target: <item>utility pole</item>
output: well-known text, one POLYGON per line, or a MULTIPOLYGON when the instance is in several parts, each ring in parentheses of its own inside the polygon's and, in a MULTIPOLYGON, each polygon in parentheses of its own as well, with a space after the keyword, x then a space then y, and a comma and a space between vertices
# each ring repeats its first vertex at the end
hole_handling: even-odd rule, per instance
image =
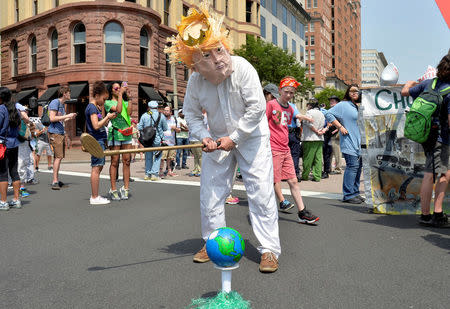
POLYGON ((173 88, 173 101, 174 107, 173 105, 174 111, 175 112, 179 111, 178 110, 178 103, 177 86, 177 81, 176 64, 172 64, 172 70, 173 88))

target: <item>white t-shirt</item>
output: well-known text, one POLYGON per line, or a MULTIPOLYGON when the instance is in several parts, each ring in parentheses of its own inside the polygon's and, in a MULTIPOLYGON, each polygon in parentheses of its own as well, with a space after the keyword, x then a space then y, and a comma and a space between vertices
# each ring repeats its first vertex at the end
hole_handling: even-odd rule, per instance
POLYGON ((171 127, 176 126, 176 122, 174 116, 171 116, 168 120, 166 116, 166 121, 169 128, 167 131, 164 131, 164 139, 169 146, 174 146, 175 144, 175 131, 171 129, 171 127))

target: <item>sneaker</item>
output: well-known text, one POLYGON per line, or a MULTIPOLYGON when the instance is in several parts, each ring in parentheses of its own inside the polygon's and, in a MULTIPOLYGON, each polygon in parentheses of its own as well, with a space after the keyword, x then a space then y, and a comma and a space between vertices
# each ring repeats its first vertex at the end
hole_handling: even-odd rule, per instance
POLYGON ((322 172, 321 178, 324 179, 329 178, 329 173, 327 172, 322 172))
POLYGON ((0 210, 9 210, 10 208, 9 204, 7 203, 9 202, 6 202, 0 201, 0 210))
POLYGON ((9 206, 10 208, 14 208, 18 209, 22 207, 21 202, 20 200, 12 200, 9 202, 9 206))
POLYGON ((195 175, 195 173, 191 172, 189 173, 188 174, 189 177, 194 177, 195 175))
POLYGON ((35 172, 39 172, 39 167, 36 167, 35 170, 35 172))
POLYGON ((181 167, 180 166, 176 166, 176 170, 181 170, 181 167))
POLYGON ((111 200, 116 201, 120 201, 121 199, 117 190, 112 191, 110 188, 109 193, 111 200))
POLYGON ((229 197, 226 200, 226 204, 233 205, 235 205, 239 203, 239 198, 237 197, 231 197, 233 196, 229 197))
POLYGON ((23 197, 28 197, 30 194, 27 190, 26 188, 20 188, 20 196, 23 197))
POLYGON ((126 200, 128 200, 129 196, 129 189, 125 189, 123 185, 120 189, 120 191, 121 199, 126 200))
POLYGON ((54 167, 50 166, 48 168, 49 171, 53 170, 53 168, 54 167))
POLYGON ((427 226, 432 226, 432 215, 422 215, 420 216, 418 221, 420 225, 427 226))
POLYGON ((363 196, 359 195, 355 197, 359 199, 360 199, 362 203, 365 203, 365 198, 363 196))
POLYGON ((184 169, 188 169, 190 168, 186 165, 182 165, 182 167, 180 168, 184 169))
POLYGON ((201 173, 195 173, 194 176, 196 177, 200 177, 201 175, 201 173))
POLYGON ((172 172, 168 172, 167 175, 173 177, 177 177, 178 175, 172 172))
POLYGON ((51 184, 53 185, 51 186, 52 190, 60 190, 60 188, 59 183, 56 182, 51 184))
POLYGON ((278 261, 274 253, 270 252, 266 252, 262 254, 259 269, 260 272, 267 273, 272 273, 278 270, 278 261))
POLYGON ((280 202, 279 206, 281 211, 285 212, 289 210, 295 206, 287 200, 283 200, 285 201, 280 202))
POLYGON ((152 175, 150 179, 152 181, 159 181, 160 179, 158 176, 152 175))
POLYGON ((208 255, 207 256, 206 245, 205 245, 194 255, 193 260, 194 262, 199 263, 204 263, 210 261, 210 259, 208 255))
POLYGON ((361 204, 362 202, 362 200, 356 196, 356 197, 351 198, 346 200, 343 200, 344 203, 357 204, 361 204))
POLYGON ((144 178, 144 180, 151 180, 151 176, 146 175, 144 178))
POLYGON ((69 186, 67 185, 61 181, 58 181, 58 184, 60 188, 67 187, 69 186))
POLYGON ((310 224, 312 224, 318 221, 319 221, 320 218, 312 214, 309 210, 305 209, 302 211, 298 212, 298 219, 299 223, 310 224))
POLYGON ((446 228, 450 227, 449 223, 448 222, 448 217, 445 213, 441 213, 443 214, 439 216, 436 216, 436 214, 433 214, 432 219, 431 225, 434 227, 441 228, 446 228))
POLYGON ((40 182, 36 179, 34 178, 32 179, 28 181, 27 180, 27 184, 33 184, 34 185, 39 183, 40 182))
POLYGON ((90 197, 90 204, 93 205, 101 205, 110 204, 110 200, 101 196, 98 196, 95 198, 90 197))

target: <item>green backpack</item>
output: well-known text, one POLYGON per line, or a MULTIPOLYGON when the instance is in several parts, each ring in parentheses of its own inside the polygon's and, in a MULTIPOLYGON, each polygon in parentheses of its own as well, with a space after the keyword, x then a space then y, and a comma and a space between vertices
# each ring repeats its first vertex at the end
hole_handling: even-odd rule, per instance
POLYGON ((432 82, 414 101, 408 113, 407 111, 404 129, 404 135, 405 137, 418 143, 424 143, 428 138, 432 125, 432 121, 433 117, 439 117, 440 121, 442 120, 441 113, 442 109, 443 97, 450 93, 450 86, 440 91, 436 89, 437 77, 432 82))

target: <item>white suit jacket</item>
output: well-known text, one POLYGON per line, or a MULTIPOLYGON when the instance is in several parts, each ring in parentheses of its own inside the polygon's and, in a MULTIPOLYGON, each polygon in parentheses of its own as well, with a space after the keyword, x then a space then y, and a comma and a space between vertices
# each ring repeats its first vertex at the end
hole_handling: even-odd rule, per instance
MULTIPOLYGON (((267 147, 269 138, 269 129, 266 114, 265 116, 266 103, 257 72, 249 62, 240 56, 231 56, 233 73, 219 85, 212 84, 196 72, 192 74, 188 82, 183 108, 191 134, 201 141, 203 138, 210 137, 215 140, 220 137, 228 136, 237 144, 236 148, 248 162, 252 161, 260 147, 267 147), (209 131, 203 125, 202 108, 207 111, 209 131)), ((230 152, 216 151, 209 154, 218 162, 224 159, 230 152)))

